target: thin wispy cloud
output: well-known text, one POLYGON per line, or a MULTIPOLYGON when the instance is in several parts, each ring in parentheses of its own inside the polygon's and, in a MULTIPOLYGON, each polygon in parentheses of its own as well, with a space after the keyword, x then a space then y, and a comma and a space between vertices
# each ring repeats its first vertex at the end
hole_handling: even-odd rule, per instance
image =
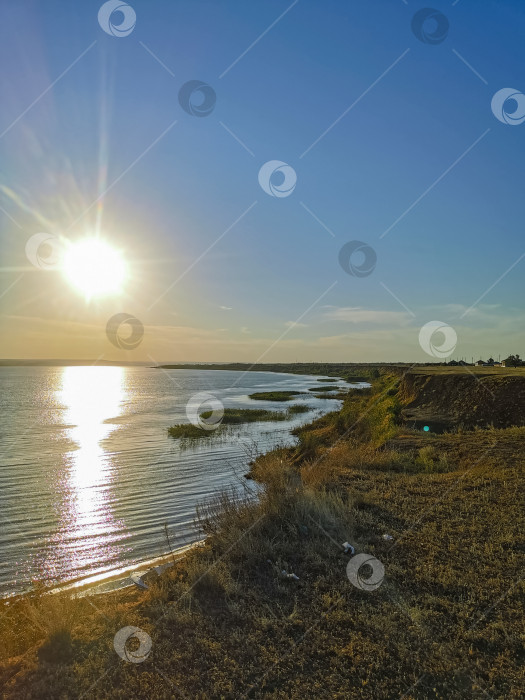
POLYGON ((411 315, 405 312, 378 310, 372 310, 359 307, 331 307, 325 314, 325 319, 356 324, 364 323, 369 324, 380 324, 394 326, 403 326, 408 324, 412 319, 411 315))
POLYGON ((298 322, 290 321, 286 321, 284 325, 287 327, 306 328, 308 327, 308 324, 298 322))

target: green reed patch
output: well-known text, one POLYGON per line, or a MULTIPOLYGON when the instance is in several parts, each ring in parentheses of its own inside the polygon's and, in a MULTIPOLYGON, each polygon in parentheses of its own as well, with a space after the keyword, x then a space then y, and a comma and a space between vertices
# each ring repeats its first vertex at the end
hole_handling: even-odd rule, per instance
POLYGON ((310 409, 310 407, 304 404, 297 404, 290 406, 288 409, 288 413, 292 415, 295 414, 300 414, 308 412, 310 409))
POLYGON ((293 398, 298 395, 304 394, 306 392, 292 391, 272 391, 268 392, 256 392, 249 395, 249 398, 256 400, 281 401, 287 401, 293 398))
MULTIPOLYGON (((210 430, 196 426, 192 424, 178 424, 173 426, 168 429, 168 434, 174 438, 188 438, 190 439, 212 437, 220 432, 223 426, 239 425, 248 423, 259 422, 269 422, 290 420, 294 415, 308 412, 310 409, 306 404, 296 404, 283 411, 274 411, 266 409, 248 409, 226 408, 221 422, 217 427, 210 430)), ((206 420, 212 416, 212 411, 205 411, 200 414, 201 419, 206 420)))

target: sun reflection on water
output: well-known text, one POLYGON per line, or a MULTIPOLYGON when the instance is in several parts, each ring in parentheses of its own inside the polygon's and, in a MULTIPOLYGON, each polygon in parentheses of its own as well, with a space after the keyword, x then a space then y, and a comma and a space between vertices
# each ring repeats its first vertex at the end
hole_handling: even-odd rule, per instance
POLYGON ((97 569, 97 564, 107 564, 110 559, 116 558, 121 550, 113 541, 121 526, 116 522, 112 511, 111 494, 111 485, 115 477, 115 468, 111 454, 104 446, 103 442, 116 428, 109 420, 120 415, 126 397, 125 369, 121 367, 74 366, 63 368, 60 387, 57 392, 57 401, 64 407, 63 420, 67 439, 74 444, 74 448, 66 453, 63 486, 63 509, 59 530, 54 542, 58 549, 53 556, 55 560, 53 568, 64 565, 64 559, 69 562, 69 567, 79 571, 84 568, 97 569))

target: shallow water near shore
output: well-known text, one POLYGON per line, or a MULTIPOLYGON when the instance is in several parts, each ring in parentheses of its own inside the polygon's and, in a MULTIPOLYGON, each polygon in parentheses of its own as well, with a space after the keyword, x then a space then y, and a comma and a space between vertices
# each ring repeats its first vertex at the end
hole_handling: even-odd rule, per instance
MULTIPOLYGON (((11 367, 0 368, 0 403, 3 419, 0 462, 0 596, 13 595, 30 589, 34 580, 52 584, 88 579, 101 581, 127 569, 149 562, 201 539, 194 522, 195 506, 225 487, 246 488, 244 476, 251 458, 276 446, 294 444, 290 430, 336 408, 341 401, 315 398, 307 389, 320 384, 316 376, 255 372, 188 370, 165 370, 142 367, 11 367), (264 408, 280 410, 295 403, 306 403, 311 410, 291 420, 235 426, 219 435, 188 444, 167 436, 167 427, 186 420, 186 403, 196 392, 211 392, 228 408, 264 408), (290 402, 257 402, 247 398, 251 392, 271 390, 306 391, 290 402)), ((347 386, 342 380, 330 386, 347 386)))

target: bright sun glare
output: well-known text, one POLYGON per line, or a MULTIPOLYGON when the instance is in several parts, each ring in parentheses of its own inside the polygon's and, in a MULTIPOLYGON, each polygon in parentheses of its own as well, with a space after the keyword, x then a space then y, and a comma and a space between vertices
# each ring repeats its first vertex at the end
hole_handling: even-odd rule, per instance
POLYGON ((87 238, 71 245, 65 253, 63 264, 65 274, 70 282, 89 299, 93 297, 119 292, 125 277, 126 267, 121 254, 101 239, 95 238, 87 238))

